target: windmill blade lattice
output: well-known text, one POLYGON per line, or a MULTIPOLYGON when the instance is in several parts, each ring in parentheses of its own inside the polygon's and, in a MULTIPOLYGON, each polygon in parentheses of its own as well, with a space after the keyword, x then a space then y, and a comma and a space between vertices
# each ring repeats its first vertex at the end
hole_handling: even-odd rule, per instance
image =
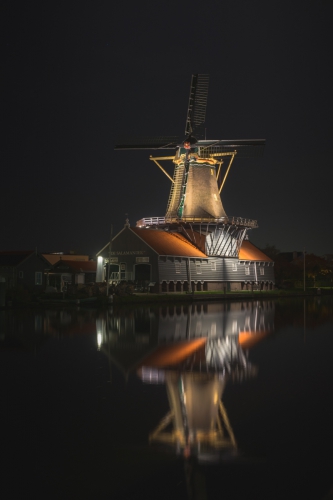
POLYGON ((209 75, 201 74, 194 74, 192 77, 189 100, 185 131, 186 136, 189 136, 193 134, 198 138, 204 138, 204 127, 206 114, 209 80, 209 75))
POLYGON ((197 145, 200 147, 201 154, 209 156, 211 155, 218 156, 219 153, 232 153, 237 151, 237 158, 244 158, 257 157, 262 156, 264 149, 266 140, 262 139, 256 139, 252 140, 228 140, 206 141, 198 141, 197 145))

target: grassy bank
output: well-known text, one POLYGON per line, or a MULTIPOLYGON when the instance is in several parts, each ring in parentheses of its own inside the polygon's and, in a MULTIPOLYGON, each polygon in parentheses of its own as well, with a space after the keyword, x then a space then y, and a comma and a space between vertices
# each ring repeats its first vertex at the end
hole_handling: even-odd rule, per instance
POLYGON ((6 304, 5 308, 28 307, 71 307, 75 306, 86 307, 104 307, 114 304, 160 304, 166 303, 170 304, 183 302, 188 303, 199 301, 206 301, 255 300, 303 296, 309 297, 325 295, 333 295, 333 288, 321 288, 319 293, 318 288, 309 288, 304 291, 299 289, 256 291, 231 291, 223 293, 219 291, 211 292, 177 293, 163 293, 159 294, 147 293, 138 293, 117 295, 113 295, 112 300, 104 294, 99 294, 90 298, 74 297, 68 297, 65 293, 39 296, 26 294, 23 298, 22 295, 14 296, 6 304))

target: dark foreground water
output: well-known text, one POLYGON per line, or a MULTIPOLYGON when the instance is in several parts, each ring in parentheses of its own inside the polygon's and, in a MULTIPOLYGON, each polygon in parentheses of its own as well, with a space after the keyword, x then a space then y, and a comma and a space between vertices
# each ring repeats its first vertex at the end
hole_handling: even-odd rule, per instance
POLYGON ((277 499, 284 498, 333 499, 333 361, 333 298, 324 296, 311 299, 248 302, 153 308, 112 308, 108 312, 89 309, 0 311, 1 423, 1 498, 32 498, 188 499, 277 499), (169 414, 170 419, 157 426, 169 414))

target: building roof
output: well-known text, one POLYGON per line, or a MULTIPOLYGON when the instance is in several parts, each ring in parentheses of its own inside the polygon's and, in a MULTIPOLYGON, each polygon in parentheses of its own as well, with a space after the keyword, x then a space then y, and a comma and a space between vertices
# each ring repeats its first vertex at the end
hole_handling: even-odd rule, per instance
POLYGON ((160 255, 167 255, 208 258, 207 256, 192 244, 182 235, 178 233, 172 233, 162 230, 157 230, 133 227, 131 227, 131 230, 160 255))
POLYGON ((56 269, 62 266, 68 268, 72 272, 77 272, 75 273, 82 272, 90 273, 96 272, 97 266, 97 265, 96 261, 80 261, 64 260, 60 260, 54 265, 54 269, 56 269))
POLYGON ((14 267, 18 265, 24 260, 29 257, 35 252, 31 250, 32 251, 4 251, 0 252, 0 266, 5 266, 14 267))
POLYGON ((261 261, 272 262, 272 260, 256 247, 249 241, 248 240, 244 240, 241 246, 239 253, 239 260, 254 261, 261 261))
POLYGON ((68 254, 58 253, 43 253, 42 256, 49 262, 53 265, 54 264, 60 260, 81 261, 89 261, 89 256, 87 255, 68 254))

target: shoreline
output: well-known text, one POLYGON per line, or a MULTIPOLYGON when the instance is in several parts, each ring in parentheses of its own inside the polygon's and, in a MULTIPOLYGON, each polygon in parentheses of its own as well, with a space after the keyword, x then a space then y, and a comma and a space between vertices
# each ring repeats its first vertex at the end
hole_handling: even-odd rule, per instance
POLYGON ((1 306, 0 310, 9 310, 27 308, 64 307, 109 307, 113 305, 134 304, 158 304, 187 302, 187 303, 207 301, 249 301, 275 299, 298 297, 317 297, 333 295, 333 288, 327 289, 320 289, 320 293, 315 289, 303 291, 291 290, 286 290, 235 292, 228 292, 224 293, 216 292, 173 293, 154 294, 148 293, 136 293, 129 295, 114 295, 113 298, 104 296, 97 296, 86 298, 60 298, 40 299, 36 301, 23 302, 17 301, 8 302, 6 306, 1 306))

